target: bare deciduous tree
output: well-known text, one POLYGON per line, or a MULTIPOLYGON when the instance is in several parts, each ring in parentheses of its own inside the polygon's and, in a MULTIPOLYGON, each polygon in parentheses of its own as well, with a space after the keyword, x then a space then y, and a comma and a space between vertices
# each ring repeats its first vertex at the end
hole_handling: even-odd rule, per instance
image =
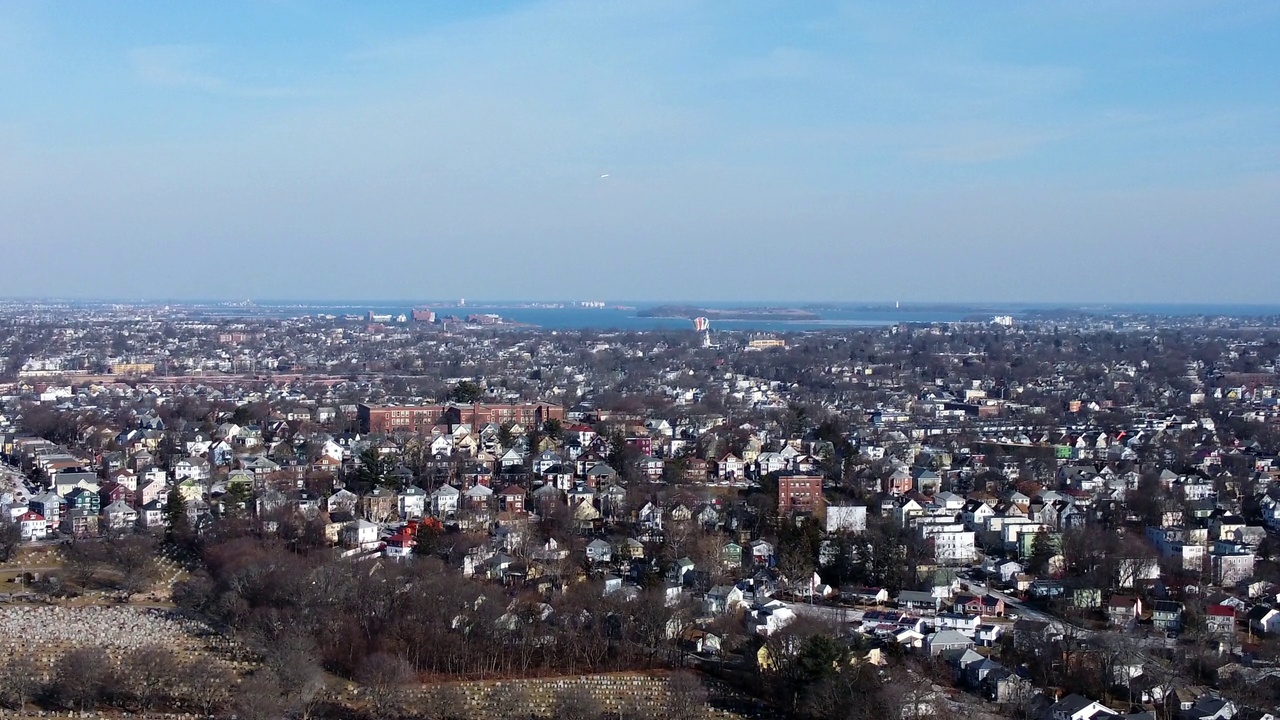
POLYGON ((603 708, 598 699, 586 689, 581 687, 572 687, 566 689, 557 699, 553 716, 558 720, 598 720, 603 714, 603 708))
POLYGON ((405 686, 415 678, 412 668, 401 656, 380 652, 368 656, 361 665, 357 674, 357 680, 363 685, 368 701, 368 709, 375 718, 385 718, 394 717, 398 712, 402 703, 405 686))
POLYGON ((155 538, 145 535, 127 535, 114 538, 107 543, 105 559, 111 569, 120 575, 116 585, 126 594, 130 596, 142 591, 154 581, 160 570, 155 560, 157 549, 157 542, 155 538))
POLYGON ((265 662, 278 679, 286 701, 294 712, 304 719, 309 717, 320 698, 325 685, 324 674, 318 660, 319 652, 314 640, 300 629, 295 627, 289 629, 273 642, 265 655, 265 662))
POLYGON ((434 692, 427 696, 426 701, 421 709, 424 715, 431 720, 458 720, 466 714, 466 706, 464 698, 455 686, 448 685, 435 688, 434 692))
POLYGON ((178 679, 179 668, 176 654, 167 648, 151 645, 130 651, 121 660, 119 676, 122 688, 138 709, 145 712, 150 710, 168 694, 178 679))
POLYGON ((55 666, 53 694, 61 704, 68 708, 77 708, 82 712, 95 706, 101 698, 105 688, 106 680, 112 669, 110 660, 103 649, 94 647, 74 649, 66 652, 61 656, 55 666))
POLYGON ((40 690, 41 683, 36 662, 30 654, 22 653, 7 657, 0 669, 0 698, 7 706, 24 713, 27 705, 40 690))
POLYGON ((231 703, 231 709, 240 720, 277 720, 285 713, 286 705, 278 681, 268 669, 260 669, 241 683, 231 703))
POLYGON ((522 685, 511 683, 503 683, 493 689, 489 699, 490 709, 494 717, 506 720, 515 720, 530 717, 530 699, 528 693, 522 685))
POLYGON ((672 674, 666 683, 668 696, 666 706, 666 719, 671 720, 696 720, 704 715, 707 701, 707 691, 700 677, 692 672, 684 671, 672 674))
POLYGON ((183 666, 180 671, 180 682, 185 696, 203 716, 212 716, 228 702, 236 678, 226 667, 205 662, 192 662, 183 666))

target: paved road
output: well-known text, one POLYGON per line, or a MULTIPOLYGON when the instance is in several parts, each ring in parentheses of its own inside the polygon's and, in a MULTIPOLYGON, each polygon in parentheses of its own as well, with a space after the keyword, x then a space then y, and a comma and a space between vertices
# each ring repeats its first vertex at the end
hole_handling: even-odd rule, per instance
POLYGON ((1015 613, 1021 618, 1047 623, 1057 631, 1065 634, 1069 632, 1076 634, 1092 634, 1088 630, 1067 622, 1062 619, 1027 606, 1019 599, 997 590, 973 581, 968 581, 969 592, 976 595, 989 595, 1004 601, 1007 610, 1015 613))

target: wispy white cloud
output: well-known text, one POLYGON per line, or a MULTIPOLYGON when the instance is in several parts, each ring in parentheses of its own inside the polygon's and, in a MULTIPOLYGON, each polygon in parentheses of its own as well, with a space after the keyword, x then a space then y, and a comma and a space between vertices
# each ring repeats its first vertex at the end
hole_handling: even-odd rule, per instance
POLYGON ((136 76, 140 81, 157 86, 191 90, 212 94, 223 94, 243 97, 272 98, 298 97, 300 93, 290 88, 260 87, 231 81, 227 77, 206 68, 215 63, 218 57, 218 48, 208 44, 170 44, 135 48, 128 53, 136 76))
POLYGON ((208 61, 213 55, 213 47, 208 45, 163 45, 137 48, 129 54, 138 78, 147 83, 172 87, 191 88, 208 92, 221 92, 230 86, 224 78, 200 69, 200 65, 208 61))
MULTIPOLYGON (((384 15, 367 30, 313 20, 317 34, 291 46, 294 23, 275 17, 284 32, 147 35, 133 51, 115 42, 106 56, 130 60, 124 68, 106 62, 85 86, 110 88, 64 128, 38 128, 39 112, 28 110, 0 140, 0 248, 21 279, 83 245, 103 248, 105 271, 75 278, 94 294, 113 295, 103 277, 160 294, 312 295, 316 288, 375 287, 389 295, 462 292, 480 277, 475 257, 516 254, 526 266, 508 289, 515 294, 555 293, 540 278, 561 276, 586 258, 600 266, 634 267, 636 250, 701 267, 732 257, 770 258, 782 249, 822 259, 777 282, 743 291, 740 281, 707 282, 705 295, 774 293, 774 297, 899 292, 884 270, 910 255, 958 265, 980 256, 1008 271, 1008 298, 1033 298, 1044 255, 1114 246, 1160 281, 1132 279, 1131 262, 1101 279, 1093 269, 1079 280, 1078 292, 1102 294, 1119 281, 1138 294, 1191 285, 1249 293, 1245 286, 1196 281, 1194 267, 1155 249, 1229 225, 1224 247, 1276 262, 1275 182, 1236 183, 1241 170, 1275 176, 1277 120, 1264 96, 1187 98, 1204 84, 1188 65, 1147 73, 1141 57, 1178 45, 1162 34, 1132 52, 1128 28, 1110 29, 1106 53, 1063 39, 1038 5, 1035 18, 971 18, 1011 12, 963 6, 862 6, 857 15, 795 21, 788 5, 738 7, 672 0, 666 3, 552 0, 391 24, 384 15), (229 278, 170 272, 212 247, 256 259, 229 278), (164 111, 165 126, 154 133, 117 92, 122 85, 164 111), (397 258, 372 270, 350 260, 357 253, 397 258), (1171 205, 1179 212, 1154 238, 1149 223, 1171 205), (1124 77, 1107 75, 1116 47, 1126 52, 1124 77), (1137 198, 1108 195, 1130 186, 1150 188, 1137 198), (66 128, 83 135, 73 148, 59 134, 66 128)), ((591 292, 636 297, 683 290, 653 273, 623 274, 591 292)), ((972 279, 956 275, 921 291, 959 299, 972 290, 972 279)), ((1251 68, 1191 46, 1187 55, 1226 74, 1251 68)), ((87 106, 80 93, 67 93, 69 107, 87 106)))
POLYGON ((903 157, 919 161, 961 165, 980 164, 1012 160, 1024 157, 1053 141, 1061 139, 1063 135, 1046 132, 1011 131, 994 128, 974 128, 970 127, 939 133, 935 130, 933 134, 944 134, 948 137, 929 140, 921 137, 922 144, 918 144, 905 152, 903 157))

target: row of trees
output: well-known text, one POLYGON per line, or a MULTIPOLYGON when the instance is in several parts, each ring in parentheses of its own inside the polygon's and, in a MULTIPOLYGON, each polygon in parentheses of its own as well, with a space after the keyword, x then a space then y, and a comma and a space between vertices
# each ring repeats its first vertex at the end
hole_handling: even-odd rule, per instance
POLYGON ((33 702, 48 707, 83 711, 106 705, 124 710, 145 712, 160 709, 195 711, 208 715, 241 702, 232 692, 235 678, 226 667, 203 659, 183 660, 171 649, 158 646, 146 646, 125 653, 115 661, 101 647, 87 647, 67 651, 57 658, 49 674, 34 652, 12 652, 0 662, 0 703, 24 713, 33 702))
POLYGON ((668 639, 672 630, 689 621, 691 613, 683 606, 670 606, 660 588, 645 592, 629 602, 617 596, 599 597, 599 587, 581 583, 545 603, 541 596, 507 592, 507 588, 461 578, 435 558, 419 557, 411 564, 380 562, 362 566, 335 559, 329 551, 298 551, 275 539, 248 535, 215 539, 202 549, 205 570, 175 589, 175 601, 221 621, 260 648, 278 648, 296 632, 315 649, 298 655, 317 658, 325 669, 355 678, 369 659, 382 653, 402 659, 414 674, 453 678, 516 677, 540 672, 579 673, 654 667, 678 659, 668 639))
POLYGON ((933 658, 905 655, 901 647, 891 644, 883 648, 887 664, 882 666, 868 661, 866 657, 872 643, 847 634, 837 625, 802 617, 769 637, 759 652, 758 670, 748 679, 762 696, 770 698, 778 709, 793 716, 814 720, 870 720, 874 718, 897 717, 908 719, 933 716, 942 709, 933 685, 950 677, 950 672, 933 658))

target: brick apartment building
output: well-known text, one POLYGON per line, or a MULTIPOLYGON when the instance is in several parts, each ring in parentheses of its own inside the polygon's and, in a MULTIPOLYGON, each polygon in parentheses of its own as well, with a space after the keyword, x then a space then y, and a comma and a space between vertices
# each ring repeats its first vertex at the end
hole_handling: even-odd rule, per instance
POLYGON ((778 513, 780 517, 789 517, 797 513, 807 513, 821 517, 823 509, 823 476, 816 474, 781 475, 778 479, 778 513))
POLYGON ((361 433, 390 433, 399 432, 420 433, 429 431, 432 426, 443 424, 447 425, 468 424, 475 430, 489 423, 501 425, 509 421, 530 428, 552 419, 563 421, 565 417, 565 410, 562 406, 544 403, 500 404, 477 403, 472 405, 450 403, 421 406, 370 406, 362 403, 356 407, 361 433))

